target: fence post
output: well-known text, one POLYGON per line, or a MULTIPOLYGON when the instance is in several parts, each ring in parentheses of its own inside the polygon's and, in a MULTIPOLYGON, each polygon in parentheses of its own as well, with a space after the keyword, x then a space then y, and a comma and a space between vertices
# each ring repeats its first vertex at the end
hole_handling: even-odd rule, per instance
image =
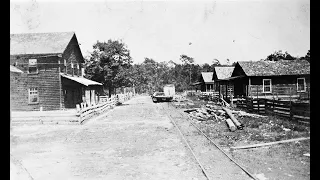
POLYGON ((292 94, 290 93, 292 93, 291 88, 290 86, 289 90, 289 94, 290 104, 291 106, 291 98, 292 94))
POLYGON ((80 105, 78 104, 76 104, 76 109, 78 114, 80 111, 80 105))
POLYGON ((272 106, 272 114, 274 115, 275 114, 274 111, 275 103, 275 99, 273 97, 272 106))
POLYGON ((294 110, 294 103, 290 101, 290 118, 288 119, 293 120, 294 110))
POLYGON ((257 99, 257 103, 258 113, 260 114, 259 101, 258 97, 257 99))

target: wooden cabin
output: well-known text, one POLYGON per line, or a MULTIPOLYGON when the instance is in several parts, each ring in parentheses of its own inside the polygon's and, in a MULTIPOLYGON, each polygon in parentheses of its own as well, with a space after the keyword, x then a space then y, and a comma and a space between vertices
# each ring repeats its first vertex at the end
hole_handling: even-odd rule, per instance
POLYGON ((232 81, 224 80, 225 79, 230 78, 233 72, 234 68, 233 66, 215 66, 213 72, 213 79, 215 83, 215 87, 214 89, 215 91, 219 91, 219 96, 225 98, 229 98, 234 95, 234 88, 233 83, 232 81))
POLYGON ((309 99, 310 95, 310 63, 305 60, 280 60, 278 61, 241 61, 237 62, 235 66, 232 74, 230 78, 224 79, 233 83, 234 87, 234 92, 235 96, 241 96, 257 98, 296 99, 295 98, 309 99))
POLYGON ((10 73, 10 101, 12 109, 17 111, 48 110, 55 110, 67 108, 75 108, 77 104, 84 102, 91 105, 96 103, 97 96, 97 92, 102 90, 102 84, 94 81, 89 80, 83 77, 84 70, 83 65, 84 61, 75 32, 59 32, 57 33, 37 33, 15 34, 10 34, 10 64, 16 69, 22 70, 23 74, 10 73))
POLYGON ((200 84, 199 82, 201 92, 210 92, 214 91, 214 87, 213 72, 201 72, 201 75, 199 80, 200 84))

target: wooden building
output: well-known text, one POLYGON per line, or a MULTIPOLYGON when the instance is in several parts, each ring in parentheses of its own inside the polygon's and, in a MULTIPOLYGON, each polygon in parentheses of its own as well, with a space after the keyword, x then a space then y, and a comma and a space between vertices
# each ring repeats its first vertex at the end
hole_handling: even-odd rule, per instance
POLYGON ((209 92, 214 91, 214 87, 213 72, 201 72, 201 75, 198 83, 194 84, 200 86, 201 93, 202 92, 209 92))
POLYGON ((83 65, 84 61, 75 32, 60 32, 58 33, 38 33, 16 34, 10 34, 10 64, 24 72, 23 74, 19 74, 10 73, 10 98, 12 110, 39 110, 40 108, 44 110, 54 110, 66 108, 75 108, 78 103, 85 102, 88 104, 95 104, 97 99, 97 91, 101 91, 102 87, 100 83, 89 80, 83 77, 84 70, 83 65))
POLYGON ((281 60, 279 61, 242 61, 236 63, 234 70, 231 77, 225 80, 234 83, 234 92, 235 96, 257 97, 272 98, 280 98, 284 99, 291 98, 309 98, 310 86, 310 65, 308 61, 304 60, 281 60))
POLYGON ((233 83, 232 81, 224 80, 230 78, 233 72, 234 68, 233 66, 215 66, 213 72, 213 80, 215 83, 214 90, 219 92, 219 96, 225 98, 229 98, 234 95, 234 88, 233 83))

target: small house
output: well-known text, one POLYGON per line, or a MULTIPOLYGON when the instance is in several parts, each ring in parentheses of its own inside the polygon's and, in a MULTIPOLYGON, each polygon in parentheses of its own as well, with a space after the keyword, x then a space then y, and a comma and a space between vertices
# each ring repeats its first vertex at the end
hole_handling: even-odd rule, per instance
POLYGON ((213 72, 201 72, 201 75, 198 83, 193 84, 201 87, 200 88, 201 92, 209 92, 214 91, 214 87, 213 72))
POLYGON ((77 104, 84 102, 90 105, 97 103, 97 92, 101 92, 102 84, 83 77, 84 73, 83 65, 84 61, 75 32, 58 32, 56 33, 36 33, 14 34, 10 34, 10 64, 24 73, 20 74, 10 73, 10 101, 12 110, 20 110, 27 111, 43 109, 44 110, 55 110, 67 108, 75 108, 77 104))
POLYGON ((214 89, 219 92, 219 96, 223 96, 225 98, 229 98, 234 95, 234 89, 233 82, 226 80, 224 80, 230 78, 234 69, 234 67, 232 66, 215 66, 213 72, 213 79, 215 83, 215 85, 214 89))
POLYGON ((235 96, 255 97, 274 98, 280 98, 284 99, 291 98, 309 98, 310 86, 310 63, 305 60, 280 60, 278 61, 241 61, 237 62, 235 66, 232 74, 230 78, 226 79, 234 84, 234 92, 235 96))

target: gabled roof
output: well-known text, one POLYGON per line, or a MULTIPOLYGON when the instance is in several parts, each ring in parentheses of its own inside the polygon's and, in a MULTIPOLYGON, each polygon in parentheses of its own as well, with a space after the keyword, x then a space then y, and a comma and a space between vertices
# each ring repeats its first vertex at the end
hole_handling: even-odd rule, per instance
POLYGON ((281 60, 279 61, 239 61, 238 63, 241 67, 246 75, 249 76, 271 76, 290 75, 305 75, 310 74, 310 64, 308 61, 304 60, 281 60))
POLYGON ((234 68, 235 67, 214 67, 215 72, 217 77, 217 79, 223 79, 230 78, 233 72, 234 68))
POLYGON ((72 76, 61 73, 60 74, 61 76, 74 81, 84 85, 86 86, 93 85, 102 85, 101 83, 90 80, 83 77, 72 76))
POLYGON ((21 73, 23 73, 23 71, 19 69, 14 66, 10 65, 10 72, 21 73))
POLYGON ((202 77, 205 83, 213 83, 214 82, 213 79, 213 72, 201 72, 202 77))
POLYGON ((53 33, 34 33, 14 34, 10 34, 10 55, 35 54, 54 54, 63 53, 72 38, 75 33, 73 32, 55 32, 53 33))

